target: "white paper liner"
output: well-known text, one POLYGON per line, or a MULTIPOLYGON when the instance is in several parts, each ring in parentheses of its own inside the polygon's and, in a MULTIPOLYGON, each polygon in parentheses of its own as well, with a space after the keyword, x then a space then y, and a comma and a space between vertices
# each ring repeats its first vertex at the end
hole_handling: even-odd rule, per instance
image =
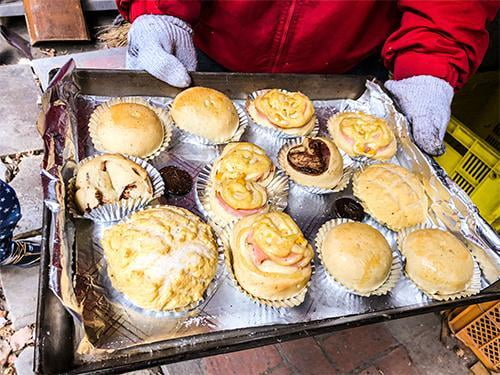
MULTIPOLYGON (((217 260, 215 273, 213 278, 207 287, 203 295, 202 299, 193 302, 186 306, 168 310, 161 311, 157 310, 151 310, 143 308, 137 305, 124 294, 113 287, 106 269, 105 273, 105 282, 109 285, 105 286, 117 296, 118 302, 135 310, 142 313, 159 318, 180 317, 194 314, 216 291, 218 287, 220 276, 219 269, 222 265, 224 261, 224 244, 212 227, 213 234, 217 244, 217 260)), ((164 207, 161 204, 148 207, 143 207, 136 212, 143 211, 148 209, 164 207)), ((135 212, 131 212, 127 217, 122 219, 119 223, 124 223, 130 220, 131 215, 135 212)), ((190 211, 188 210, 192 215, 197 216, 190 211)), ((106 260, 105 256, 102 257, 106 260)))
MULTIPOLYGON (((234 217, 234 220, 228 222, 226 218, 218 216, 213 210, 211 202, 209 198, 211 189, 213 189, 213 182, 211 176, 213 165, 213 163, 205 166, 199 173, 196 179, 195 185, 197 202, 199 207, 203 214, 209 218, 213 222, 215 226, 222 227, 232 222, 236 222, 239 218, 234 217)), ((268 195, 268 201, 269 211, 284 211, 288 203, 289 181, 288 177, 283 171, 276 169, 273 179, 270 182, 266 187, 268 195)))
MULTIPOLYGON (((325 238, 329 231, 334 227, 338 225, 355 221, 343 218, 339 218, 328 221, 320 227, 315 239, 316 252, 323 268, 332 281, 343 288, 350 293, 364 297, 385 295, 394 288, 401 276, 402 272, 402 266, 397 251, 391 250, 392 258, 391 270, 384 283, 374 290, 370 292, 360 292, 347 287, 339 281, 330 273, 323 260, 322 253, 322 245, 325 238)), ((386 239, 389 244, 391 244, 391 233, 384 233, 372 226, 372 227, 380 232, 386 239)))
POLYGON ((298 306, 303 303, 309 288, 315 272, 315 267, 313 259, 311 259, 311 276, 306 286, 295 295, 282 300, 270 300, 257 297, 251 294, 240 285, 235 276, 232 263, 232 252, 230 246, 230 240, 234 226, 234 223, 222 227, 219 231, 219 235, 224 245, 224 262, 230 278, 234 286, 238 290, 254 302, 260 305, 275 308, 290 308, 298 306))
MULTIPOLYGON (((132 199, 123 199, 115 203, 98 206, 87 213, 81 214, 76 205, 75 201, 76 185, 76 175, 68 181, 67 193, 67 204, 70 212, 74 218, 83 218, 99 222, 113 222, 121 220, 130 214, 144 207, 154 200, 160 197, 164 194, 165 187, 163 179, 157 169, 144 160, 134 156, 122 155, 145 169, 150 179, 153 190, 152 197, 148 198, 132 199)), ((80 161, 77 169, 87 162, 102 155, 94 155, 80 161)))
POLYGON ((121 97, 119 98, 115 98, 99 105, 93 112, 90 118, 88 127, 90 136, 96 150, 105 153, 109 152, 101 143, 97 135, 97 127, 99 124, 99 119, 103 112, 107 111, 113 105, 121 103, 131 103, 144 105, 154 111, 159 118, 163 128, 163 137, 161 145, 158 148, 147 155, 140 157, 145 160, 152 160, 158 156, 167 149, 172 137, 172 126, 170 122, 168 112, 165 110, 151 104, 147 101, 138 97, 121 97))
MULTIPOLYGON (((268 134, 272 134, 274 136, 278 138, 282 138, 286 139, 293 138, 299 138, 307 136, 312 137, 317 136, 319 132, 320 128, 318 117, 314 113, 314 126, 310 132, 306 134, 302 135, 295 135, 286 133, 276 128, 274 128, 259 123, 258 119, 254 119, 248 110, 248 106, 258 97, 266 93, 270 89, 263 89, 255 91, 248 95, 245 106, 248 114, 254 124, 258 126, 258 129, 262 130, 268 134)), ((289 91, 282 89, 278 91, 285 92, 289 92, 289 91)))
MULTIPOLYGON (((373 162, 389 162, 394 156, 394 155, 390 158, 386 160, 378 159, 371 157, 362 155, 356 156, 351 156, 346 153, 346 155, 358 165, 364 165, 369 164, 373 162)), ((344 113, 364 112, 360 110, 347 109, 343 109, 336 113, 331 116, 327 121, 327 131, 330 136, 334 141, 334 137, 330 129, 329 123, 336 117, 344 113)), ((397 147, 395 155, 397 154, 400 146, 398 140, 397 134, 395 130, 389 124, 389 127, 393 133, 395 137, 397 143, 397 147)), ((371 113, 365 112, 367 115, 371 113)), ((339 149, 340 151, 340 146, 339 149)))
POLYGON ((277 158, 281 169, 289 176, 290 180, 303 189, 309 193, 314 194, 328 194, 340 192, 344 190, 348 185, 356 169, 355 165, 349 157, 343 151, 339 151, 343 159, 343 173, 342 177, 335 187, 329 189, 323 188, 303 185, 294 180, 293 177, 288 174, 285 167, 286 163, 287 153, 290 148, 302 143, 303 139, 298 138, 289 141, 282 146, 278 154, 277 158))
POLYGON ((239 120, 239 123, 234 133, 231 137, 227 139, 213 140, 191 133, 186 130, 179 127, 175 122, 173 118, 170 113, 173 101, 170 101, 167 105, 168 116, 168 120, 170 124, 176 127, 179 131, 181 136, 181 140, 187 143, 191 143, 212 146, 227 144, 227 143, 239 141, 243 135, 248 125, 248 118, 243 108, 238 104, 233 102, 237 112, 239 120))
MULTIPOLYGON (((420 292, 432 299, 440 301, 448 301, 471 296, 477 294, 481 291, 481 272, 476 259, 471 251, 471 253, 473 259, 474 269, 471 281, 468 286, 464 291, 453 294, 447 295, 433 294, 426 291, 417 284, 406 271, 406 266, 405 269, 405 274, 408 279, 412 281, 412 282, 420 292)), ((434 224, 430 222, 428 222, 408 228, 399 231, 397 239, 398 247, 403 257, 405 256, 402 245, 409 234, 415 231, 423 229, 438 229, 448 231, 447 229, 434 224)), ((470 250, 468 243, 465 241, 459 240, 470 250)), ((406 263, 406 258, 404 258, 404 259, 406 263)))
MULTIPOLYGON (((369 215, 376 221, 380 224, 386 227, 395 232, 398 232, 404 229, 398 229, 393 227, 376 216, 371 211, 367 206, 365 202, 361 199, 359 195, 359 191, 357 188, 357 179, 362 172, 366 168, 370 165, 379 164, 384 164, 389 162, 383 161, 373 161, 367 164, 359 165, 353 174, 352 179, 352 188, 353 194, 357 199, 362 206, 365 212, 369 215)), ((429 212, 430 206, 429 201, 428 204, 427 211, 425 221, 430 220, 429 212)), ((426 194, 427 200, 428 198, 426 194)))

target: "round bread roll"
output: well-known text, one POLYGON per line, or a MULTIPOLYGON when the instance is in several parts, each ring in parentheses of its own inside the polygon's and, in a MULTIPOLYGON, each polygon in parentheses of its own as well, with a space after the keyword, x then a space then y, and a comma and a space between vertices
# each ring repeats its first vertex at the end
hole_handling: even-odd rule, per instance
POLYGON ((215 142, 224 142, 230 140, 234 134, 239 124, 239 119, 237 111, 232 101, 224 94, 216 90, 203 87, 195 87, 184 90, 176 96, 172 104, 170 112, 176 126, 188 132, 205 138, 215 142))
POLYGON ((368 212, 371 215, 378 221, 394 230, 399 230, 419 224, 425 221, 428 209, 428 201, 422 184, 417 176, 407 169, 397 165, 388 163, 370 165, 360 173, 353 178, 353 191, 355 196, 360 199, 368 212))
POLYGON ((397 150, 397 142, 394 134, 385 120, 362 112, 344 112, 335 115, 330 118, 328 122, 328 129, 336 145, 351 157, 364 156, 380 160, 387 160, 393 157, 397 150))
POLYGON ((401 245, 401 250, 406 259, 406 265, 405 269, 407 274, 415 283, 418 287, 427 293, 433 295, 452 295, 466 290, 471 283, 474 271, 474 266, 473 259, 470 252, 465 245, 452 234, 446 231, 435 229, 421 229, 411 233, 406 237, 401 245))
POLYGON ((133 156, 146 157, 158 150, 163 141, 165 130, 161 120, 154 110, 145 105, 136 103, 123 102, 115 104, 93 113, 98 113, 96 120, 95 136, 97 140, 96 144, 100 151, 116 153, 120 153, 133 156))
POLYGON ((361 223, 350 222, 333 226, 324 238, 320 249, 324 265, 329 273, 338 281, 349 289, 362 293, 370 293, 379 288, 387 279, 391 271, 392 255, 390 247, 386 239, 379 231, 367 224, 361 223))
POLYGON ((257 298, 274 301, 287 299, 297 295, 305 288, 311 277, 311 260, 313 256, 312 248, 304 237, 300 229, 290 216, 282 212, 271 212, 248 216, 239 220, 233 228, 230 243, 234 273, 239 285, 251 295, 257 298))
POLYGON ((282 167, 295 182, 302 185, 328 189, 336 187, 343 175, 343 159, 334 143, 326 138, 318 137, 304 139, 301 144, 290 147, 286 152, 286 156, 280 161, 282 167))
POLYGON ((134 213, 129 220, 111 227, 103 235, 102 244, 107 265, 107 271, 114 288, 122 293, 138 306, 150 310, 162 311, 184 308, 203 299, 205 291, 215 275, 217 264, 217 246, 211 228, 198 217, 185 209, 172 206, 163 206, 134 213))
POLYGON ((117 154, 107 154, 98 156, 87 161, 80 166, 77 172, 75 187, 75 202, 80 212, 85 213, 101 205, 115 203, 123 199, 128 199, 151 198, 153 194, 153 190, 151 182, 146 170, 139 165, 127 158, 117 154))

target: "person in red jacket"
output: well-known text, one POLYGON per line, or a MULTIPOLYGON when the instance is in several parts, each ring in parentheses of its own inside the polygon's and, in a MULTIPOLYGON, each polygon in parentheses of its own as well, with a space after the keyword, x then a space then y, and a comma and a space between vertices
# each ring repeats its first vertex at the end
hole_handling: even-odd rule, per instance
POLYGON ((404 0, 393 1, 359 0, 343 1, 335 0, 116 0, 121 14, 133 23, 129 35, 127 66, 134 69, 142 69, 173 86, 186 87, 191 83, 188 71, 194 71, 197 66, 196 47, 225 69, 241 72, 304 73, 341 73, 350 72, 380 50, 384 66, 392 72, 393 78, 384 85, 393 94, 412 125, 414 140, 428 154, 439 155, 444 152, 443 139, 450 116, 450 106, 455 88, 459 89, 476 70, 484 56, 488 45, 487 22, 494 19, 500 4, 497 0, 426 1, 404 0))

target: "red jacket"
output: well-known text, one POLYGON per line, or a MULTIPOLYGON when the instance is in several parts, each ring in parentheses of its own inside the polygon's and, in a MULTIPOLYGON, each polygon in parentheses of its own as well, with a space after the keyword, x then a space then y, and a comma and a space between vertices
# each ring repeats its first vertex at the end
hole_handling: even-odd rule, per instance
POLYGON ((195 45, 220 64, 233 71, 249 72, 342 73, 348 71, 382 46, 382 57, 387 68, 393 71, 395 80, 425 74, 445 79, 454 87, 462 86, 479 65, 486 51, 488 44, 487 21, 493 20, 500 3, 495 0, 429 1, 401 0, 397 1, 355 0, 195 0, 116 0, 120 11, 125 18, 131 21, 144 14, 163 14, 178 17, 194 26, 195 34, 195 45))

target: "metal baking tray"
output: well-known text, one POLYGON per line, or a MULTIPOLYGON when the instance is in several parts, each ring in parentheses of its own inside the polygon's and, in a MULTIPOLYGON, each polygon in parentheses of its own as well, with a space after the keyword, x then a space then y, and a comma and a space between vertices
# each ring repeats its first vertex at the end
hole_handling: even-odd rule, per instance
MULTIPOLYGON (((121 350, 103 360, 80 362, 75 360, 77 330, 72 316, 49 287, 51 259, 50 249, 54 246, 53 229, 56 224, 53 208, 48 200, 44 207, 43 246, 39 288, 36 335, 35 372, 44 374, 53 373, 117 373, 206 356, 240 350, 347 328, 367 324, 477 303, 500 298, 500 280, 494 283, 477 295, 458 300, 443 302, 425 300, 420 303, 394 308, 384 308, 383 304, 364 313, 339 316, 334 318, 313 320, 301 323, 277 324, 212 332, 137 346, 121 350)), ((224 92, 233 99, 244 99, 252 91, 266 87, 276 87, 291 90, 300 90, 314 100, 356 99, 364 93, 367 77, 334 75, 254 74, 228 73, 192 73, 193 84, 217 89, 224 92)), ((180 91, 142 72, 101 70, 77 70, 65 71, 64 67, 60 73, 73 81, 81 94, 105 97, 128 96, 173 97, 180 91)), ((475 213, 478 223, 477 233, 488 246, 498 255, 500 251, 496 235, 475 213)), ((45 116, 50 121, 64 121, 64 114, 58 113, 58 106, 52 106, 52 116, 45 116)), ((51 101, 72 99, 56 96, 62 92, 49 91, 51 101)), ((57 187, 45 182, 44 187, 46 194, 57 187)), ((431 159, 427 158, 440 175, 445 174, 431 159)), ((62 159, 66 155, 56 155, 62 159)))

